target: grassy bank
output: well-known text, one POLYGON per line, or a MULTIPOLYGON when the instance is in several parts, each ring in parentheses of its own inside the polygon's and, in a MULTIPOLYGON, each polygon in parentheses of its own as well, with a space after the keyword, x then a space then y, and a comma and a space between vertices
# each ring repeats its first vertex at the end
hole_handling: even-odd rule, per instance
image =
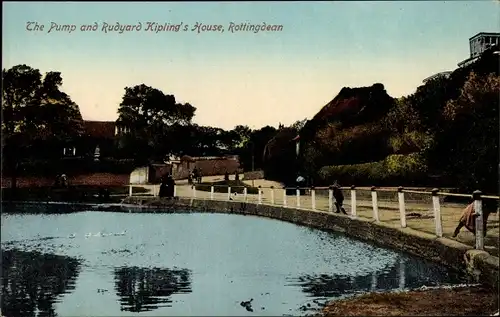
POLYGON ((418 290, 409 292, 387 293, 371 293, 348 299, 330 302, 323 310, 323 316, 437 316, 488 316, 498 311, 499 307, 498 291, 482 287, 465 287, 462 288, 418 290))
POLYGON ((258 188, 250 186, 242 181, 238 180, 230 180, 228 181, 220 181, 211 183, 205 182, 196 185, 196 190, 205 191, 210 192, 212 184, 214 187, 214 192, 219 193, 227 193, 227 187, 230 186, 231 188, 231 192, 234 193, 242 194, 245 186, 248 194, 258 194, 258 188))
MULTIPOLYGON (((100 186, 80 186, 70 186, 65 188, 43 187, 38 187, 18 188, 14 189, 10 188, 1 188, 1 197, 2 201, 9 201, 13 200, 20 201, 52 201, 75 202, 91 203, 96 202, 117 202, 129 193, 129 187, 127 186, 104 187, 100 186)), ((143 193, 147 192, 147 189, 140 187, 133 187, 133 193, 143 193)))

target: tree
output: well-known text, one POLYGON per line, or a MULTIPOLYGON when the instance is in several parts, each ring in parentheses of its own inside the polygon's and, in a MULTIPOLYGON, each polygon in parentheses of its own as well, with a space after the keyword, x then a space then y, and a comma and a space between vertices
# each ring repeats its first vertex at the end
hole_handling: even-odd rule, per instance
POLYGON ((500 77, 494 73, 484 76, 479 76, 472 72, 463 86, 459 97, 446 103, 442 116, 444 121, 443 130, 438 136, 431 158, 431 164, 435 169, 441 168, 457 183, 462 190, 470 191, 478 189, 497 193, 498 187, 498 168, 499 120, 498 115, 499 109, 500 77))
MULTIPOLYGON (((173 134, 175 129, 178 131, 190 124, 196 110, 197 109, 188 103, 183 104, 177 103, 174 96, 165 94, 160 90, 143 84, 132 87, 126 87, 124 96, 118 110, 119 117, 117 123, 130 127, 133 137, 144 144, 144 150, 137 154, 136 158, 146 159, 151 157, 162 158, 177 146, 173 144, 169 143, 172 139, 168 134, 173 134)), ((174 141, 178 142, 186 141, 186 135, 178 135, 182 138, 174 141)))
POLYGON ((8 172, 12 173, 12 187, 16 186, 16 170, 22 160, 40 156, 44 154, 61 153, 54 150, 70 139, 77 137, 81 133, 82 119, 78 106, 64 93, 60 91, 62 81, 61 72, 50 72, 42 76, 39 70, 25 65, 17 65, 8 70, 2 69, 2 76, 3 85, 2 94, 2 136, 5 162, 8 172), (40 144, 39 149, 34 145, 40 144))

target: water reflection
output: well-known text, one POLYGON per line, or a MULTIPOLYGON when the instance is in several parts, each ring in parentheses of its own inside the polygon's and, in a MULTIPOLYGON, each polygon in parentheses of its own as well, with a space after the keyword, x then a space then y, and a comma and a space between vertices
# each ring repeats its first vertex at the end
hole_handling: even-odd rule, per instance
POLYGON ((42 254, 38 252, 28 252, 15 250, 2 251, 2 293, 1 310, 4 315, 8 317, 13 316, 56 316, 54 305, 60 295, 71 292, 75 287, 75 281, 80 271, 81 265, 79 260, 63 256, 47 254, 42 254))
POLYGON ((178 293, 191 293, 191 272, 186 269, 145 268, 135 267, 123 267, 115 269, 115 287, 117 294, 120 298, 121 310, 133 312, 140 312, 151 311, 163 307, 171 307, 171 295, 178 293))
POLYGON ((376 271, 366 275, 348 276, 332 274, 310 275, 304 275, 294 278, 289 279, 290 285, 300 286, 304 292, 314 297, 336 298, 361 292, 380 291, 411 289, 425 285, 430 286, 442 284, 452 284, 465 282, 464 277, 459 273, 452 272, 441 266, 425 263, 421 260, 403 256, 401 256, 396 263, 381 271, 376 271), (427 265, 427 269, 421 269, 422 265, 427 265), (421 273, 426 271, 426 275, 421 273))

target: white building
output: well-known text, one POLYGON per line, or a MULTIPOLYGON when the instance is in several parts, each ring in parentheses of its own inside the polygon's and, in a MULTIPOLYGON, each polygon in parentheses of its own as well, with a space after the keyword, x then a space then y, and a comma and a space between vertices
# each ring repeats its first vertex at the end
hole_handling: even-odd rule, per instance
POLYGON ((480 57, 482 53, 492 46, 500 45, 500 33, 480 32, 469 39, 470 51, 470 56, 466 59, 458 64, 459 67, 463 67, 468 65, 474 62, 480 57))

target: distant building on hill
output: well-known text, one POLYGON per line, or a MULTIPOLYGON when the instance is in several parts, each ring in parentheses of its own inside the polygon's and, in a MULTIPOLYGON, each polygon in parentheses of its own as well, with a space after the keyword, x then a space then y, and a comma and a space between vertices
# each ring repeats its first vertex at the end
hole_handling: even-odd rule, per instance
POLYGON ((458 67, 464 67, 474 62, 481 56, 483 52, 490 48, 491 46, 500 45, 500 33, 484 32, 480 32, 469 39, 470 53, 470 57, 458 63, 458 67))

